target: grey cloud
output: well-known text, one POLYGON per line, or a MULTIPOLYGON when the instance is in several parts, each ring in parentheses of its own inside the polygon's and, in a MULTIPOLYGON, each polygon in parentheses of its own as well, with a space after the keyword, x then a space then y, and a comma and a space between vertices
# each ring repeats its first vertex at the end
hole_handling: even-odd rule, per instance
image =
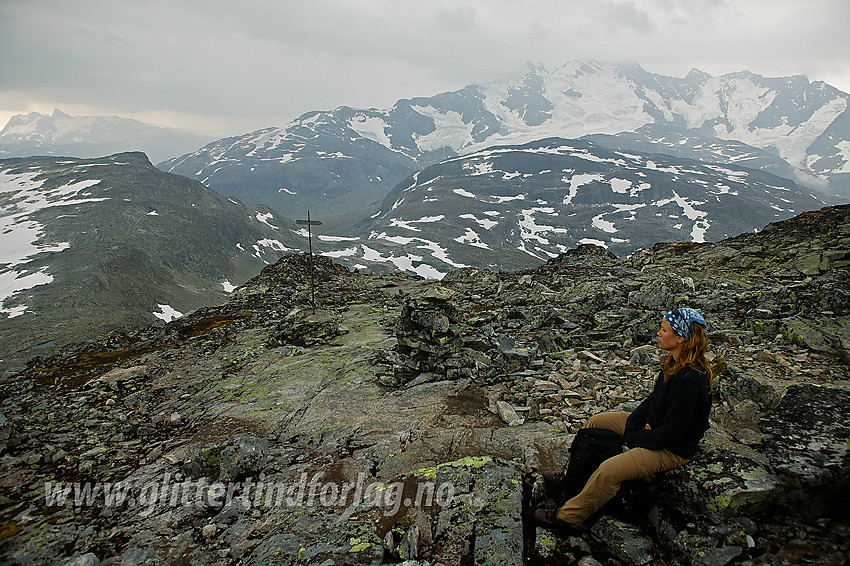
POLYGON ((541 62, 551 70, 572 59, 635 60, 651 72, 681 76, 695 66, 715 75, 745 69, 776 75, 805 73, 812 79, 839 80, 839 87, 850 91, 849 39, 842 26, 850 17, 850 3, 843 0, 824 0, 814 3, 755 0, 720 1, 708 0, 433 0, 423 3, 410 0, 312 0, 308 2, 201 0, 131 2, 100 0, 32 0, 0 3, 0 100, 4 92, 31 96, 31 100, 47 100, 124 112, 168 111, 251 121, 252 126, 279 124, 305 111, 341 105, 388 107, 398 98, 432 94, 502 77, 527 61, 541 62))

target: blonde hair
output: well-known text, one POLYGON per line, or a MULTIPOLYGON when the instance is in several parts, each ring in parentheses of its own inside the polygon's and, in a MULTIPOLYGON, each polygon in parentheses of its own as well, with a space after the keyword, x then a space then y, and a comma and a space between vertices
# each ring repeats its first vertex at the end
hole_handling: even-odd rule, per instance
POLYGON ((694 322, 692 336, 682 344, 682 347, 678 359, 669 354, 662 362, 662 368, 664 372, 664 379, 667 383, 672 376, 686 367, 694 369, 707 375, 709 380, 710 388, 713 388, 713 379, 711 365, 706 356, 709 340, 705 328, 700 324, 694 322))

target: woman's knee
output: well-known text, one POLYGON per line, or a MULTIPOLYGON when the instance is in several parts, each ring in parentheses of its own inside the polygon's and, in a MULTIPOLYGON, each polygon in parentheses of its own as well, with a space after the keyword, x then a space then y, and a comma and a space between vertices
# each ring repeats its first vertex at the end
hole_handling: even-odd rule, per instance
POLYGON ((635 467, 633 462, 628 456, 628 452, 621 455, 612 457, 602 462, 597 470, 601 480, 612 486, 617 485, 629 479, 634 479, 636 475, 640 473, 635 467))
POLYGON ((602 428, 614 431, 622 435, 624 433, 625 425, 629 413, 625 412, 606 412, 591 416, 585 423, 584 428, 602 428))
POLYGON ((590 417, 585 423, 584 428, 600 428, 599 423, 605 417, 601 417, 601 414, 597 414, 590 417))
POLYGON ((629 451, 634 457, 635 465, 641 472, 643 476, 651 475, 679 467, 689 461, 677 456, 668 450, 652 450, 640 448, 636 448, 629 451))

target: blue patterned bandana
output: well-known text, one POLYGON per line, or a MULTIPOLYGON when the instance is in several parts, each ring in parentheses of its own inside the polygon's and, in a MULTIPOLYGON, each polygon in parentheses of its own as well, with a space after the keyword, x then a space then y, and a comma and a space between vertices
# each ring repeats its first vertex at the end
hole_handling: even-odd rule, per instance
POLYGON ((680 336, 686 340, 690 339, 693 332, 693 323, 697 323, 705 327, 707 326, 703 316, 701 312, 695 309, 689 308, 679 308, 665 314, 664 317, 669 323, 675 332, 680 336))

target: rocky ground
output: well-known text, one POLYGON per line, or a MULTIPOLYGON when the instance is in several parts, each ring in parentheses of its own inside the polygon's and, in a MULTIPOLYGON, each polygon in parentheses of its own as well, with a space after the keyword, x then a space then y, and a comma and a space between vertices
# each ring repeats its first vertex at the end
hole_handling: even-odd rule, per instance
POLYGON ((823 209, 719 244, 662 244, 620 260, 593 246, 577 248, 537 269, 521 272, 455 270, 438 283, 401 275, 358 275, 317 257, 316 307, 311 306, 306 256, 288 256, 233 293, 225 306, 202 309, 171 323, 117 332, 3 374, 0 390, 0 555, 7 564, 521 564, 840 564, 850 560, 850 461, 850 206, 823 209), (661 357, 653 341, 662 313, 675 306, 696 306, 708 315, 716 375, 712 427, 694 461, 685 467, 625 486, 622 495, 578 532, 562 536, 535 527, 526 519, 532 506, 551 504, 537 472, 562 466, 574 431, 594 412, 632 407, 649 391, 661 357))

